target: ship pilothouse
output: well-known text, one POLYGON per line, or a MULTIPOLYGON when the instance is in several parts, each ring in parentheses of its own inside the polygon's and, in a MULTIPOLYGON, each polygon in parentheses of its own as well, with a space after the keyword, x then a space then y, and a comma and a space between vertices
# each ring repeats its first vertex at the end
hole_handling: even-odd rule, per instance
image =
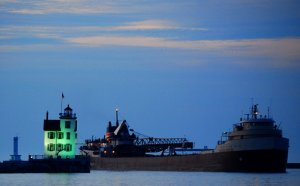
POLYGON ((229 140, 238 139, 250 138, 261 137, 282 137, 282 132, 275 123, 273 119, 268 116, 265 115, 264 118, 261 114, 259 117, 258 105, 256 104, 252 106, 251 111, 251 118, 249 118, 249 114, 247 114, 247 118, 245 119, 241 119, 240 123, 235 125, 234 127, 234 131, 229 136, 229 140))
POLYGON ((259 114, 258 108, 258 104, 254 104, 251 108, 250 114, 246 114, 246 118, 241 118, 239 123, 233 125, 233 130, 230 132, 223 132, 221 139, 218 143, 216 150, 219 151, 227 151, 231 150, 236 151, 245 150, 270 149, 276 149, 287 150, 288 146, 288 139, 282 137, 282 130, 278 126, 273 119, 266 115, 263 116, 259 114))

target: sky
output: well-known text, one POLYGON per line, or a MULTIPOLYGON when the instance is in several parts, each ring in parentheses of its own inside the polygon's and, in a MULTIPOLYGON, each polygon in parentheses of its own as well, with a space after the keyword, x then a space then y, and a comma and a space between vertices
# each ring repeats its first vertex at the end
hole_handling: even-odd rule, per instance
POLYGON ((43 0, 0 0, 0 135, 0 161, 7 160, 12 152, 13 136, 19 136, 19 154, 26 160, 29 154, 43 154, 43 121, 48 110, 50 119, 57 119, 61 110, 61 94, 64 93, 63 108, 69 103, 78 117, 78 144, 91 137, 103 137, 108 121, 115 121, 115 108, 120 108, 120 119, 126 119, 130 127, 139 132, 154 137, 185 137, 194 142, 197 148, 209 147, 214 148, 222 133, 232 129, 232 125, 238 122, 240 117, 248 113, 252 103, 258 103, 261 114, 267 114, 268 107, 271 115, 283 131, 283 135, 290 139, 289 162, 300 162, 300 118, 300 0, 229 0, 225 1, 209 0, 115 0, 111 1, 95 0, 43 0))

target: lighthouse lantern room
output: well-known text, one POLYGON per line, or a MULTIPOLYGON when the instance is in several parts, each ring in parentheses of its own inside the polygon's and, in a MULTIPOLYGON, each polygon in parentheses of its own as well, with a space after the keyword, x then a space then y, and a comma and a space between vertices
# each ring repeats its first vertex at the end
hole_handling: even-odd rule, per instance
POLYGON ((44 156, 51 158, 63 158, 61 159, 75 158, 76 151, 77 129, 77 118, 71 107, 68 105, 64 110, 64 112, 59 114, 60 115, 59 120, 48 120, 48 111, 46 114, 46 118, 44 121, 44 156))

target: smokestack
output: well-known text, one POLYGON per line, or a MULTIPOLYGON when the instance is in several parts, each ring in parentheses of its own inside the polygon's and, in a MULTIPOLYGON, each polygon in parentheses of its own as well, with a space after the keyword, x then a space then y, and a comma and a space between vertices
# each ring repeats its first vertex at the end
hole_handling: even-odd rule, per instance
POLYGON ((14 137, 13 138, 13 155, 9 155, 11 156, 11 161, 20 161, 21 159, 21 155, 18 155, 18 137, 16 136, 14 137))
POLYGON ((17 137, 13 137, 13 154, 14 156, 18 155, 18 137, 16 136, 17 137))

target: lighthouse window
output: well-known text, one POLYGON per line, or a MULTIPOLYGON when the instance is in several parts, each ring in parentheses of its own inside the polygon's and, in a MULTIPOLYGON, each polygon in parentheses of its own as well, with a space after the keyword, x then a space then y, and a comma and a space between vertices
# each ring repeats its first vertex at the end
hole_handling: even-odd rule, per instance
POLYGON ((66 144, 65 147, 65 151, 72 151, 72 145, 70 144, 66 144))
POLYGON ((55 133, 53 132, 49 132, 48 135, 49 140, 50 139, 54 139, 55 137, 55 133))
POLYGON ((63 149, 63 145, 61 144, 57 144, 57 151, 62 151, 63 149))
POLYGON ((67 131, 66 136, 67 134, 66 139, 70 139, 70 132, 68 132, 67 131))
POLYGON ((66 121, 65 124, 65 128, 70 128, 71 124, 71 122, 70 121, 66 121))
POLYGON ((77 131, 77 119, 75 122, 75 127, 74 131, 77 131))
POLYGON ((54 151, 55 149, 55 144, 50 143, 50 144, 47 145, 47 150, 50 151, 54 151))
POLYGON ((63 139, 63 132, 58 132, 57 138, 59 139, 63 139))

